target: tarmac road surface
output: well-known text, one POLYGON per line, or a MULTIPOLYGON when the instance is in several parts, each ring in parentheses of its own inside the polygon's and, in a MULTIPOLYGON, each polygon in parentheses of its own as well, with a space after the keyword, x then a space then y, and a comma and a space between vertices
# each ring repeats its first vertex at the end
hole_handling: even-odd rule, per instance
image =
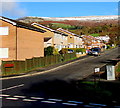
MULTIPOLYGON (((84 108, 92 106, 97 106, 90 103, 86 103, 79 101, 72 101, 68 99, 70 98, 64 99, 60 98, 56 96, 56 97, 52 98, 52 94, 51 96, 48 91, 50 90, 51 91, 56 89, 58 91, 59 85, 63 84, 63 86, 61 86, 59 87, 63 87, 64 90, 64 81, 66 83, 70 81, 75 80, 82 79, 93 73, 95 67, 101 67, 105 65, 107 60, 110 60, 115 58, 118 57, 119 53, 119 49, 118 48, 114 48, 116 49, 109 50, 101 54, 101 56, 86 56, 86 57, 82 59, 78 59, 78 60, 68 64, 62 65, 64 66, 57 67, 53 69, 46 72, 41 72, 41 74, 37 74, 35 73, 28 75, 20 77, 16 77, 4 79, 2 81, 2 88, 0 91, 1 92, 0 97, 2 100, 2 106, 5 107, 10 108, 8 107, 13 107, 17 108, 18 106, 23 108, 23 107, 39 106, 38 108, 71 108, 81 106, 81 108, 84 108)), ((101 107, 107 108, 106 105, 102 104, 100 105, 96 105, 100 108, 103 108, 101 107)), ((61 94, 62 97, 62 94, 59 90, 59 95, 61 94)), ((98 107, 93 107, 96 108, 98 107)))

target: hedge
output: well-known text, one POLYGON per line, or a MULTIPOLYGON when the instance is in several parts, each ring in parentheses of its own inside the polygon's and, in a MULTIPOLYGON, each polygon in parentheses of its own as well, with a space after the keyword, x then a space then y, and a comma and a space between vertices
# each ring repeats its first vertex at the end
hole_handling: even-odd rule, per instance
POLYGON ((62 50, 61 50, 63 54, 68 53, 68 50, 73 50, 75 52, 86 52, 86 49, 84 48, 62 48, 62 50))

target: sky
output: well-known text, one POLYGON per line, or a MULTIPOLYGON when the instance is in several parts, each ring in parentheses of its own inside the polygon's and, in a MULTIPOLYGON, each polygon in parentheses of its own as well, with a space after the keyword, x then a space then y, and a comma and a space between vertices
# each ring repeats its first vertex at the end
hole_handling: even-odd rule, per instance
POLYGON ((89 2, 86 0, 79 2, 74 0, 74 2, 69 0, 69 2, 66 0, 66 2, 54 2, 54 0, 50 2, 47 2, 47 0, 43 0, 45 1, 43 2, 39 0, 34 0, 34 2, 31 0, 27 1, 29 0, 24 1, 26 0, 2 0, 2 2, 0 4, 2 8, 0 10, 1 10, 1 14, 0 16, 4 16, 10 18, 15 19, 27 16, 44 17, 69 17, 86 16, 95 16, 112 15, 118 15, 118 1, 106 0, 106 2, 101 2, 96 0, 96 2, 92 1, 89 1, 89 2))

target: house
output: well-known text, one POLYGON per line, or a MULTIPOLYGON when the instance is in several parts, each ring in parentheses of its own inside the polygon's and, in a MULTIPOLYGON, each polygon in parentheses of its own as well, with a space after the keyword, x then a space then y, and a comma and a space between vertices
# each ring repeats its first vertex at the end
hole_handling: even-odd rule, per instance
POLYGON ((68 48, 79 48, 83 47, 82 44, 83 46, 82 37, 78 35, 68 31, 69 30, 65 30, 61 28, 58 28, 57 30, 67 34, 68 36, 68 48))
POLYGON ((62 48, 68 47, 67 46, 67 37, 68 35, 59 31, 55 30, 52 29, 37 23, 32 23, 32 25, 38 28, 42 29, 46 31, 46 33, 44 33, 44 46, 45 48, 49 46, 52 46, 58 49, 59 52, 62 48))
POLYGON ((2 44, 0 44, 0 60, 23 60, 28 59, 34 57, 43 57, 44 55, 44 39, 43 34, 47 31, 40 29, 39 29, 31 25, 26 24, 21 22, 4 17, 0 16, 0 23, 3 25, 0 25, 0 38, 2 42, 2 44))
POLYGON ((74 34, 74 48, 84 48, 83 45, 83 41, 82 37, 81 37, 78 35, 74 34))
POLYGON ((102 41, 98 39, 97 39, 94 37, 89 35, 89 36, 84 35, 82 36, 84 41, 85 47, 85 48, 90 49, 96 47, 100 47, 100 48, 104 45, 102 41))
POLYGON ((105 36, 101 36, 95 37, 95 38, 100 40, 104 42, 104 43, 108 43, 110 39, 111 38, 107 35, 105 36))
POLYGON ((44 34, 44 48, 45 48, 49 46, 53 46, 55 44, 53 44, 54 30, 51 29, 40 24, 36 23, 35 23, 30 24, 33 25, 33 26, 46 31, 44 34))
POLYGON ((54 47, 58 49, 59 52, 62 48, 67 48, 68 43, 67 39, 68 41, 68 35, 59 31, 55 30, 54 33, 54 47))

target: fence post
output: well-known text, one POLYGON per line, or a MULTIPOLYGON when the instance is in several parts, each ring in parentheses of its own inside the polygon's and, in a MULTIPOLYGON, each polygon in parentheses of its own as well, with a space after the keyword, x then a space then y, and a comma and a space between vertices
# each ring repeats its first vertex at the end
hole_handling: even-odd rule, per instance
POLYGON ((4 67, 3 60, 1 60, 1 75, 2 77, 4 70, 5 72, 4 67))
POLYGON ((27 71, 27 60, 25 58, 25 71, 27 71))
POLYGON ((36 68, 35 58, 34 57, 32 58, 33 68, 36 68))
POLYGON ((53 64, 53 60, 51 55, 50 57, 50 62, 51 66, 53 64))
POLYGON ((44 57, 45 65, 46 67, 48 64, 47 60, 47 56, 44 57))
POLYGON ((13 71, 14 74, 16 71, 16 64, 14 59, 12 62, 14 65, 12 72, 13 71))

